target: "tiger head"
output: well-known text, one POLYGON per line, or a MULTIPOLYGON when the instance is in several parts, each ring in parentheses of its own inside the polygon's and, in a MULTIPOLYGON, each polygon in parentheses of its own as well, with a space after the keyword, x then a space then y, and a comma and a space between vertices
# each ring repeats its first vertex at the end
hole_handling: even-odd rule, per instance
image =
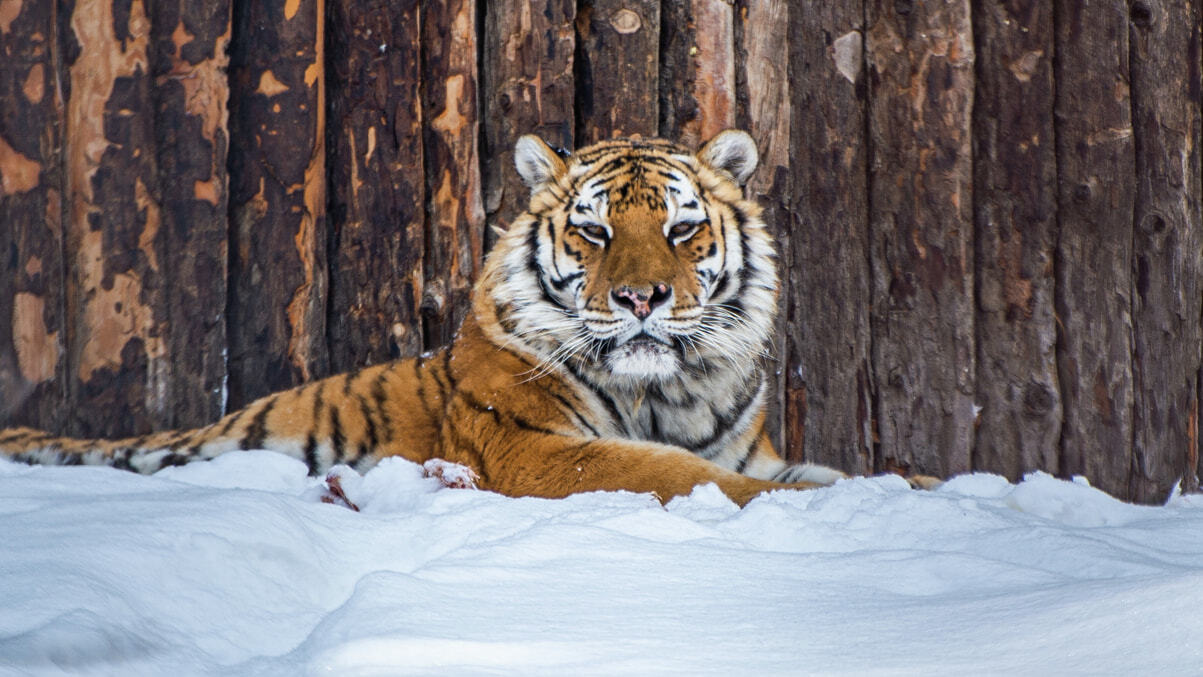
POLYGON ((772 332, 777 286, 773 245, 756 204, 744 198, 742 185, 755 168, 759 156, 752 138, 743 131, 725 131, 695 153, 666 141, 653 139, 607 140, 562 157, 536 136, 522 136, 515 148, 515 165, 531 192, 530 208, 502 236, 486 270, 493 310, 507 342, 520 344, 534 352, 545 369, 562 365, 589 373, 594 380, 639 383, 669 380, 722 365, 750 370, 772 332))

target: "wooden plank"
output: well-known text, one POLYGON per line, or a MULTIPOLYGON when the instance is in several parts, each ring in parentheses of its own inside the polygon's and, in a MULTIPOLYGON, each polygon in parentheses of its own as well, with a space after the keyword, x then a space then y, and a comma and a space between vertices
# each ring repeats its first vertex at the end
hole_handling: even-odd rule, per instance
POLYGON ((1131 325, 1132 218, 1135 199, 1134 157, 1128 65, 1128 5, 1121 0, 1059 0, 1056 4, 1056 148, 1058 171, 1059 240, 1056 263, 1056 308, 1061 330, 1056 358, 1064 405, 1060 474, 1082 474, 1098 487, 1124 497, 1132 462, 1133 404, 1131 325))
POLYGON ((441 0, 421 4, 423 45, 422 88, 427 196, 427 225, 424 264, 425 286, 421 302, 426 348, 444 345, 452 339, 469 307, 469 294, 482 265, 484 220, 478 150, 479 133, 476 22, 477 8, 475 0, 441 0))
MULTIPOLYGON (((864 136, 867 110, 862 28, 864 7, 859 3, 827 3, 806 12, 790 12, 789 35, 825 36, 815 40, 790 40, 789 73, 792 103, 790 158, 793 181, 789 245, 783 266, 789 295, 786 316, 786 419, 790 459, 818 461, 856 473, 874 472, 870 338, 871 281, 869 267, 868 143, 864 136)), ((897 92, 882 92, 887 99, 899 97, 897 92)), ((903 442, 890 438, 895 448, 903 442)), ((895 62, 888 67, 909 67, 895 62)))
POLYGON ((1057 379, 1053 265, 1057 237, 1056 162, 1053 123, 1053 7, 1042 0, 1009 1, 977 0, 974 5, 977 75, 973 122, 974 150, 974 186, 977 293, 976 332, 977 358, 976 403, 981 407, 973 452, 973 468, 1019 479, 1024 472, 1037 469, 1056 473, 1062 411, 1057 379))
MULTIPOLYGON (((484 61, 488 66, 483 73, 485 147, 483 169, 488 226, 504 230, 528 205, 529 192, 513 167, 513 147, 519 137, 527 133, 537 134, 554 147, 572 149, 574 145, 574 98, 575 4, 554 0, 527 1, 506 0, 488 3, 485 16, 484 61)), ((492 241, 492 229, 485 234, 492 241)))
POLYGON ((421 352, 423 347, 419 307, 423 285, 425 174, 423 168, 423 141, 421 125, 419 1, 335 0, 330 7, 330 207, 330 308, 328 329, 331 370, 343 371, 421 352))
POLYGON ((596 0, 579 5, 576 19, 577 39, 579 44, 577 68, 577 144, 582 145, 617 136, 657 136, 659 128, 658 119, 660 27, 660 3, 656 0, 596 0))
POLYGON ((142 0, 125 5, 105 0, 80 0, 60 5, 68 24, 70 51, 64 55, 66 119, 67 214, 65 230, 67 278, 68 383, 71 400, 67 430, 80 436, 139 434, 170 423, 170 363, 166 357, 167 304, 164 294, 164 246, 157 176, 149 62, 150 23, 142 0))
POLYGON ((787 447, 784 422, 784 376, 786 368, 786 319, 787 300, 792 292, 789 288, 786 267, 790 242, 791 220, 790 138, 791 110, 789 68, 790 60, 781 58, 789 49, 789 3, 785 0, 741 0, 735 7, 734 39, 737 62, 735 91, 746 94, 736 98, 736 126, 752 134, 760 153, 760 165, 747 184, 747 194, 764 207, 763 218, 776 239, 781 256, 778 328, 770 349, 771 357, 766 366, 770 373, 772 389, 768 410, 769 429, 778 451, 802 454, 802 446, 787 447))
POLYGON ((63 180, 61 168, 62 103, 56 85, 57 34, 55 4, 52 0, 24 0, 11 7, 0 22, 0 225, 0 324, 0 427, 20 423, 53 430, 61 427, 65 410, 64 293, 62 249, 62 200, 63 180))
MULTIPOLYGON (((659 76, 660 121, 659 128, 661 136, 677 140, 687 147, 697 147, 723 130, 734 126, 736 118, 735 14, 731 0, 668 0, 661 5, 661 46, 659 76)), ((777 45, 784 50, 784 42, 777 45)))
POLYGON ((868 4, 866 45, 869 61, 870 211, 873 281, 872 323, 874 375, 878 398, 877 423, 882 448, 877 470, 902 470, 942 476, 969 470, 974 416, 972 178, 970 141, 974 54, 968 0, 929 4, 902 0, 873 0, 868 4))
POLYGON ((1203 135, 1200 122, 1200 25, 1203 20, 1198 3, 1185 0, 1165 0, 1161 2, 1134 2, 1130 7, 1132 121, 1135 133, 1135 210, 1133 303, 1134 459, 1127 497, 1144 502, 1162 502, 1182 477, 1193 483, 1196 464, 1189 463, 1197 442, 1192 430, 1198 409, 1197 380, 1203 336, 1200 326, 1203 264, 1203 186, 1201 182, 1199 142, 1203 135))
POLYGON ((234 32, 231 45, 230 190, 231 234, 229 321, 229 408, 237 408, 258 397, 325 374, 328 366, 325 339, 326 261, 324 46, 324 0, 290 0, 284 3, 251 0, 234 6, 234 32))
POLYGON ((161 278, 168 303, 165 360, 170 366, 167 426, 193 427, 216 420, 223 412, 225 376, 228 217, 228 181, 227 172, 229 87, 226 75, 228 45, 231 33, 231 9, 228 1, 200 3, 183 0, 155 2, 151 7, 151 68, 154 76, 155 150, 161 177, 161 228, 165 244, 162 255, 167 274, 161 278))

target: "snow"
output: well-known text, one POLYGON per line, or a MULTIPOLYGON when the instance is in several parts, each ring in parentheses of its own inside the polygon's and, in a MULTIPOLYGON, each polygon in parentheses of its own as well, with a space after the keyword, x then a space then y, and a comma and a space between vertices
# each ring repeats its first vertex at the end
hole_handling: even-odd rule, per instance
POLYGON ((1079 481, 1063 481, 1037 472, 1018 484, 981 473, 955 478, 934 492, 913 491, 898 477, 855 478, 825 489, 765 494, 741 511, 711 485, 662 507, 649 496, 619 492, 576 495, 565 500, 513 499, 481 491, 447 488, 405 460, 388 460, 362 477, 343 471, 341 488, 361 512, 321 502, 324 487, 295 460, 266 452, 245 452, 144 477, 101 467, 46 468, 0 462, 0 674, 245 675, 546 674, 1201 674, 1203 668, 1203 496, 1176 496, 1162 508, 1124 504, 1079 481))

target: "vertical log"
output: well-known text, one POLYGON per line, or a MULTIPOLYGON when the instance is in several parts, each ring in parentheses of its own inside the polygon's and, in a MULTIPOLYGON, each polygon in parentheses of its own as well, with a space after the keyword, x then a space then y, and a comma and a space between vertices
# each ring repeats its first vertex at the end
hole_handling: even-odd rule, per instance
POLYGON ((1132 109, 1136 168, 1133 301, 1134 459, 1128 497, 1143 502, 1162 502, 1181 477, 1192 484, 1196 470, 1190 463, 1192 447, 1198 444, 1191 431, 1198 406, 1196 381, 1203 338, 1200 325, 1201 276, 1203 269, 1203 215, 1200 211, 1203 189, 1200 173, 1200 24, 1203 19, 1198 3, 1187 0, 1136 0, 1130 7, 1132 109))
POLYGON ((104 0, 80 0, 61 5, 69 21, 70 50, 65 59, 69 79, 66 100, 67 222, 65 236, 67 251, 68 388, 72 399, 68 429, 78 435, 118 435, 144 432, 170 423, 168 388, 172 366, 166 357, 163 240, 156 168, 149 60, 150 23, 142 0, 127 5, 104 0))
MULTIPOLYGON (((483 80, 485 134, 484 163, 485 202, 489 226, 503 230, 527 208, 529 193, 513 168, 513 145, 522 134, 535 133, 554 146, 571 149, 574 144, 574 92, 573 69, 575 45, 575 3, 562 0, 542 0, 536 2, 506 0, 488 3, 485 19, 483 80)), ((491 229, 486 234, 491 241, 491 229)))
POLYGON ((972 229, 972 178, 970 140, 974 56, 967 0, 928 4, 909 0, 872 0, 868 7, 867 49, 870 80, 869 133, 871 145, 870 207, 873 280, 873 351, 882 469, 910 470, 944 476, 969 469, 973 434, 974 388, 972 229))
POLYGON ((239 0, 234 7, 234 32, 231 45, 230 194, 231 238, 229 320, 229 406, 234 409, 260 396, 324 374, 328 366, 325 342, 326 256, 325 201, 324 0, 288 0, 282 3, 260 0, 239 0))
MULTIPOLYGON (((680 141, 686 147, 696 148, 703 142, 735 124, 736 114, 735 30, 734 11, 731 0, 669 0, 661 6, 661 59, 659 71, 660 135, 680 141)), ((784 43, 778 43, 780 58, 784 53, 784 43)))
POLYGON ((576 21, 578 38, 577 69, 577 143, 582 145, 617 136, 656 136, 658 131, 660 8, 658 0, 591 0, 579 6, 576 21))
POLYGON ((61 206, 63 185, 61 167, 62 102, 58 94, 56 8, 54 0, 23 0, 0 18, 0 425, 23 424, 49 429, 60 429, 65 409, 64 300, 61 206))
MULTIPOLYGON (((823 462, 857 473, 873 472, 872 389, 869 312, 872 302, 869 265, 869 229, 866 121, 866 76, 863 59, 863 6, 859 3, 830 3, 790 15, 789 35, 813 37, 790 40, 792 211, 788 255, 785 261, 789 299, 787 315, 786 421, 791 458, 823 462)), ((889 217, 888 209, 904 210, 904 204, 879 204, 879 220, 889 217)), ((915 221, 908 228, 917 228, 926 216, 917 208, 904 216, 915 221)), ((906 57, 876 67, 908 69, 906 57)), ((899 106, 898 92, 886 91, 885 104, 899 106)), ((922 142, 934 145, 938 129, 927 130, 922 142)), ((878 121, 878 135, 890 133, 878 121)), ((905 443, 891 437, 892 449, 905 443)), ((890 151, 905 157, 905 148, 890 151)), ((946 70, 960 65, 940 63, 946 70)), ((902 196, 883 191, 896 201, 902 196)))
POLYGON ((427 228, 425 260, 425 287, 421 304, 427 348, 449 343, 468 309, 469 294, 482 262, 484 218, 478 155, 477 59, 476 22, 477 10, 476 0, 439 0, 422 4, 423 61, 422 66, 422 86, 427 196, 427 228))
POLYGON ((155 2, 152 6, 151 63, 154 79, 156 155, 160 172, 161 214, 163 236, 164 296, 168 302, 165 359, 170 366, 168 426, 193 427, 215 420, 223 413, 226 336, 225 324, 228 228, 228 184, 226 168, 228 144, 228 113, 227 48, 232 30, 229 1, 206 3, 179 0, 155 2))
POLYGON ((778 303, 778 327, 771 350, 772 358, 767 364, 772 388, 769 406, 769 426, 776 448, 782 451, 803 451, 800 443, 793 449, 787 449, 783 422, 784 410, 784 374, 786 367, 785 321, 787 301, 790 296, 787 267, 791 227, 790 142, 791 108, 789 69, 790 61, 781 57, 789 54, 790 4, 785 0, 740 0, 735 9, 738 17, 734 25, 737 62, 735 91, 741 94, 736 100, 736 125, 752 134, 761 155, 759 168, 748 181, 747 195, 765 207, 763 217, 775 238, 780 255, 779 274, 782 280, 778 303))
POLYGON ((1042 0, 1007 2, 975 0, 974 11, 977 82, 973 116, 975 225, 977 297, 976 331, 977 353, 977 403, 981 408, 973 455, 973 469, 1003 474, 1014 480, 1030 469, 1056 472, 1062 404, 1057 383, 1053 264, 1056 244, 1056 162, 1053 126, 1053 8, 1042 0))
POLYGON ((1056 259, 1056 305, 1061 331, 1058 343, 1057 360, 1064 410, 1060 472, 1065 475, 1082 474, 1097 486, 1116 495, 1125 496, 1132 461, 1131 270, 1135 181, 1128 65, 1128 6, 1121 0, 1058 0, 1056 7, 1056 142, 1060 239, 1056 259))
POLYGON ((330 306, 328 332, 332 371, 339 371, 419 353, 423 347, 419 307, 423 285, 425 181, 421 126, 419 1, 391 2, 384 0, 333 0, 329 8, 330 120, 329 146, 330 234, 330 306))

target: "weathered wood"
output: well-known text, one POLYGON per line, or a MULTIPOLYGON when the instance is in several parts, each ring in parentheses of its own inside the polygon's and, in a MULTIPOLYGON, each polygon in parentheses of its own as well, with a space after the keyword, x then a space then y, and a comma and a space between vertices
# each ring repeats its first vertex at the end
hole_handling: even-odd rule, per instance
POLYGON ((1064 410, 1060 472, 1064 475, 1082 474, 1098 487, 1121 496, 1125 495, 1132 462, 1133 394, 1131 359, 1132 223, 1135 195, 1134 158, 1128 66, 1128 6, 1121 0, 1059 0, 1056 4, 1056 147, 1058 174, 1059 238, 1056 261, 1056 306, 1061 332, 1058 342, 1057 360, 1064 410))
POLYGON ((421 303, 427 348, 449 343, 468 309, 470 291, 482 265, 484 220, 478 150, 479 126, 477 99, 477 47, 475 26, 477 5, 475 0, 440 0, 421 4, 423 41, 422 88, 427 196, 427 225, 424 264, 425 285, 421 303))
MULTIPOLYGON (((874 471, 870 337, 871 281, 869 267, 869 228, 866 123, 866 75, 863 62, 863 8, 860 3, 832 3, 789 15, 789 34, 811 36, 815 39, 790 39, 791 129, 792 217, 784 268, 788 298, 785 335, 787 344, 786 419, 791 458, 827 463, 853 473, 874 471)), ((907 64, 894 63, 891 68, 908 68, 907 64)), ((893 448, 904 443, 891 438, 893 448)))
POLYGON ((788 59, 782 57, 789 54, 789 3, 785 0, 742 0, 734 7, 737 15, 734 28, 737 62, 735 91, 742 94, 736 99, 736 126, 752 134, 760 153, 760 165, 746 185, 747 194, 764 207, 763 218, 776 239, 781 256, 779 272, 782 282, 779 298, 778 327, 766 366, 770 373, 772 389, 768 410, 769 429, 778 450, 802 454, 801 443, 789 448, 785 439, 784 376, 786 368, 785 318, 789 289, 785 267, 791 232, 790 201, 790 137, 791 109, 788 59))
POLYGON ((118 435, 146 432, 171 421, 168 391, 172 365, 166 356, 167 303, 164 294, 164 247, 155 153, 149 60, 150 23, 142 0, 124 6, 105 0, 81 0, 60 5, 68 24, 69 51, 65 55, 67 205, 66 226, 68 386, 71 400, 67 430, 80 435, 118 435))
MULTIPOLYGON (((735 18, 731 0, 688 0, 688 18, 683 29, 677 25, 676 36, 686 38, 685 57, 689 63, 680 76, 665 67, 668 61, 662 61, 660 70, 661 118, 668 112, 685 112, 664 110, 666 92, 679 92, 686 102, 694 102, 692 115, 674 115, 669 129, 661 122, 661 133, 667 133, 688 147, 697 147, 720 132, 734 126, 736 118, 736 103, 735 18)), ((673 0, 662 5, 661 13, 674 4, 686 4, 686 0, 673 0)), ((668 19, 661 21, 662 31, 668 31, 668 19)), ((662 42, 670 34, 663 32, 662 42)), ((777 58, 785 56, 783 48, 777 58)))
POLYGON ((583 145, 614 136, 656 136, 658 132, 660 5, 656 0, 588 0, 579 6, 576 21, 578 48, 576 64, 577 110, 577 143, 583 145))
POLYGON ((873 280, 872 347, 877 397, 877 420, 881 446, 878 469, 908 470, 942 476, 969 470, 974 416, 972 179, 970 141, 974 54, 967 0, 933 4, 903 0, 872 0, 868 6, 867 54, 869 59, 870 212, 873 280))
MULTIPOLYGON (((536 2, 506 0, 487 3, 485 18, 484 49, 483 95, 485 141, 483 171, 488 226, 504 230, 527 207, 529 194, 513 167, 513 147, 519 137, 528 133, 537 134, 554 147, 572 149, 574 145, 574 99, 575 3, 564 0, 543 0, 536 2)), ((486 229, 486 238, 491 244, 493 231, 486 229)))
POLYGON ((64 291, 62 249, 62 206, 63 184, 60 160, 62 133, 62 104, 57 87, 57 36, 55 3, 51 0, 25 0, 8 9, 0 21, 0 425, 20 424, 59 429, 65 412, 64 291))
POLYGON ((1187 0, 1138 0, 1130 5, 1132 120, 1135 133, 1135 205, 1133 319, 1134 436, 1132 473, 1126 495, 1144 502, 1162 502, 1181 477, 1189 487, 1196 481, 1190 451, 1197 448, 1197 377, 1203 333, 1200 328, 1203 266, 1203 185, 1200 174, 1200 87, 1200 25, 1203 18, 1198 3, 1187 0))
POLYGON ((421 352, 423 345, 419 308, 423 284, 425 180, 421 123, 419 1, 393 2, 382 0, 333 0, 329 9, 330 53, 329 189, 330 193, 330 307, 328 331, 331 369, 338 372, 421 352))
POLYGON ((151 5, 151 67, 154 79, 156 157, 160 174, 162 248, 164 297, 168 301, 165 360, 170 366, 166 425, 194 427, 215 420, 223 413, 226 335, 225 316, 227 290, 228 200, 227 156, 229 87, 226 76, 227 49, 231 32, 231 11, 229 1, 200 3, 189 0, 158 1, 151 5))
POLYGON ((324 0, 290 0, 284 3, 250 0, 236 4, 231 48, 230 189, 231 235, 229 321, 229 407, 236 408, 255 398, 327 373, 325 301, 327 280, 326 257, 324 47, 324 0))
POLYGON ((1062 411, 1057 379, 1053 265, 1056 243, 1056 162, 1053 126, 1053 7, 1042 0, 1009 1, 975 0, 974 9, 977 85, 973 115, 975 232, 977 293, 976 334, 977 356, 976 402, 980 409, 973 454, 973 469, 1003 474, 1014 480, 1033 469, 1056 472, 1062 411))

